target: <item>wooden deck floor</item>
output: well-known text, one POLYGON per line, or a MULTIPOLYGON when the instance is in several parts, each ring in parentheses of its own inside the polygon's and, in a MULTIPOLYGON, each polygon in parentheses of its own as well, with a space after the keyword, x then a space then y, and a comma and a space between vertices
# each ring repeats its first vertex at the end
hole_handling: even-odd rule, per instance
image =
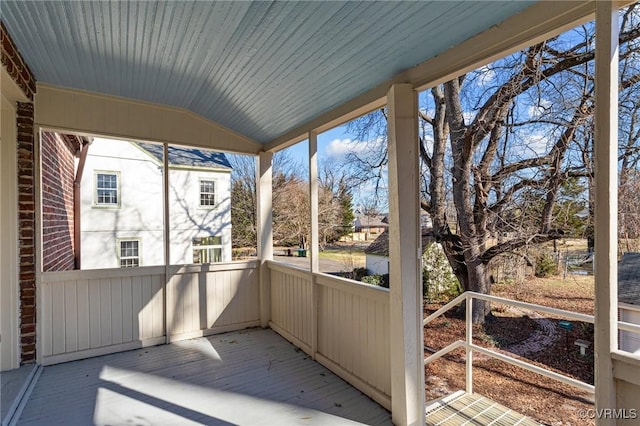
POLYGON ((4 372, 0 372, 0 421, 3 426, 9 424, 14 414, 19 406, 21 395, 27 391, 31 381, 38 371, 38 367, 34 364, 21 366, 20 368, 4 372))
POLYGON ((253 329, 245 331, 230 333, 45 367, 17 424, 24 425, 87 425, 142 424, 146 425, 195 424, 217 425, 354 424, 361 423, 375 425, 391 424, 389 412, 297 349, 271 330, 253 329))
POLYGON ((460 426, 464 425, 483 426, 541 426, 536 421, 478 394, 470 394, 460 391, 446 397, 438 401, 428 404, 426 411, 426 424, 429 426, 441 425, 446 426, 460 426))

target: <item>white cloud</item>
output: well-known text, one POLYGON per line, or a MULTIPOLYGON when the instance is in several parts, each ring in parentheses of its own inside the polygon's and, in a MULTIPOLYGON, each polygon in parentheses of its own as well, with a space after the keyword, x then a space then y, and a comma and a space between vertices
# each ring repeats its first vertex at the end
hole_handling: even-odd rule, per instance
POLYGON ((336 159, 344 158, 348 153, 362 153, 373 150, 381 144, 384 141, 381 139, 365 142, 353 140, 347 138, 345 139, 335 139, 330 142, 325 149, 325 153, 330 157, 336 159))
POLYGON ((488 68, 488 66, 484 66, 478 69, 479 76, 476 82, 477 85, 482 87, 491 84, 496 78, 496 72, 493 70, 488 68))
POLYGON ((541 99, 538 105, 530 105, 527 110, 528 116, 531 118, 538 118, 542 116, 552 105, 552 104, 549 100, 541 99))
POLYGON ((331 157, 341 157, 352 151, 352 147, 354 144, 351 139, 333 139, 327 146, 325 150, 326 154, 331 157))
POLYGON ((549 139, 548 135, 540 133, 526 133, 521 136, 523 143, 512 148, 512 153, 515 155, 530 158, 547 154, 549 139))

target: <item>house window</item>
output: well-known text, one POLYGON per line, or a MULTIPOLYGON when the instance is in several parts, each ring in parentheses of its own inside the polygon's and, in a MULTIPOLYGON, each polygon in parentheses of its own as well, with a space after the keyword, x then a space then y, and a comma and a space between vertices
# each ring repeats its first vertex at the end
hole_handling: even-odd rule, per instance
POLYGON ((218 262, 222 261, 222 236, 211 236, 207 237, 193 238, 193 262, 196 264, 201 264, 218 262))
POLYGON ((120 244, 119 251, 120 267, 124 268, 131 267, 137 267, 140 265, 139 248, 139 240, 122 240, 118 243, 120 244))
POLYGON ((106 173, 98 172, 95 179, 96 187, 96 205, 101 206, 119 206, 119 196, 118 192, 119 188, 119 177, 117 173, 106 173))
POLYGON ((215 206, 215 180, 207 180, 201 179, 199 183, 200 183, 200 207, 208 207, 215 206))

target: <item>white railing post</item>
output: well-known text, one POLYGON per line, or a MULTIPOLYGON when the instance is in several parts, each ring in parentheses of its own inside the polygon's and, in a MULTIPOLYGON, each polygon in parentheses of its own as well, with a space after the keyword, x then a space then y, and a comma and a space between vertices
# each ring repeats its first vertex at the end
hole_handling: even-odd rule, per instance
POLYGON ((472 320, 473 308, 473 295, 468 293, 465 301, 466 321, 466 327, 465 331, 466 333, 465 340, 466 362, 466 393, 473 393, 473 352, 472 348, 473 326, 472 320))
MULTIPOLYGON (((595 182, 595 258, 594 262, 595 278, 595 322, 594 343, 595 365, 595 410, 617 409, 616 391, 611 354, 617 347, 617 210, 618 180, 618 40, 618 7, 616 2, 606 2, 596 2, 595 91, 595 140, 594 144, 595 182)), ((596 420, 598 425, 617 424, 614 417, 603 417, 596 420)))

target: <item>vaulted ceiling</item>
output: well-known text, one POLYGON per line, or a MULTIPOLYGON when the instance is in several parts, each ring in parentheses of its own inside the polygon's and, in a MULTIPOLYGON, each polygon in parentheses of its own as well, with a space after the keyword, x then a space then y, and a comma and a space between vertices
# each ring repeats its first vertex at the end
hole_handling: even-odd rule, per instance
POLYGON ((0 9, 1 18, 39 82, 185 108, 261 143, 266 143, 382 83, 401 72, 439 54, 530 6, 534 1, 339 1, 325 2, 245 1, 211 2, 175 1, 161 2, 139 1, 67 1, 33 2, 3 0, 0 9))

